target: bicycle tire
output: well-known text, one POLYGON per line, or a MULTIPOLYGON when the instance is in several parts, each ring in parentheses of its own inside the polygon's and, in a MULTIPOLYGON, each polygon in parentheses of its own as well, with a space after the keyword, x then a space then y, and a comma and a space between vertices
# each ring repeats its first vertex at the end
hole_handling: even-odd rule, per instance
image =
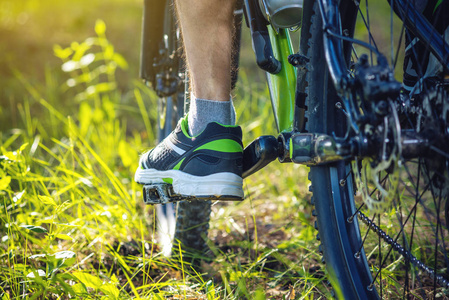
MULTIPOLYGON (((382 277, 383 272, 379 272, 380 280, 374 272, 376 265, 368 260, 375 248, 365 251, 365 239, 369 232, 371 226, 362 234, 362 222, 358 221, 357 216, 359 207, 354 197, 355 193, 355 186, 353 180, 351 165, 343 161, 327 165, 311 167, 309 175, 312 184, 310 189, 313 193, 312 202, 315 206, 314 214, 317 219, 315 226, 318 232, 317 239, 321 240, 319 249, 323 257, 329 279, 332 285, 335 296, 341 299, 357 299, 404 298, 417 297, 426 298, 437 297, 435 284, 428 289, 420 281, 416 290, 409 287, 409 277, 413 271, 408 271, 411 265, 410 261, 406 259, 399 268, 406 266, 406 271, 400 270, 402 278, 396 284, 406 283, 402 289, 396 292, 394 284, 383 286, 382 277)), ((323 35, 323 26, 318 3, 314 1, 306 1, 304 9, 303 26, 300 47, 300 51, 310 59, 307 67, 305 91, 307 95, 306 129, 310 132, 332 134, 343 137, 347 130, 346 122, 347 118, 337 104, 339 98, 330 77, 324 54, 323 35)), ((340 4, 340 19, 343 23, 342 28, 350 37, 354 33, 357 10, 353 2, 342 0, 340 4)), ((351 45, 345 44, 345 58, 348 66, 352 49, 351 45)), ((439 242, 438 237, 439 233, 437 224, 435 247, 435 253, 440 244, 445 245, 444 240, 439 242)), ((403 248, 407 249, 408 242, 412 243, 406 233, 401 233, 404 237, 403 248)), ((385 261, 380 253, 379 257, 381 271, 385 261)), ((379 236, 379 250, 385 244, 379 236)), ((418 166, 418 177, 417 190, 419 186, 420 168, 418 166)), ((402 219, 398 220, 399 225, 405 227, 405 223, 401 224, 402 219)), ((417 165, 423 165, 420 157, 417 165)), ((422 201, 419 197, 415 205, 422 201)), ((438 220, 443 216, 435 215, 438 220)), ((444 292, 438 297, 444 297, 444 292)), ((417 271, 414 276, 419 277, 417 271)), ((400 236, 400 231, 395 240, 400 236)), ((375 214, 371 220, 375 220, 375 214)))
MULTIPOLYGON (((157 205, 156 209, 157 223, 157 229, 160 245, 164 254, 168 256, 179 248, 179 243, 183 249, 189 249, 202 250, 205 246, 205 240, 201 237, 207 235, 209 225, 211 201, 181 201, 175 204, 173 203, 162 205, 157 205)), ((160 142, 174 130, 179 120, 185 115, 184 111, 186 92, 188 89, 188 85, 180 85, 175 94, 165 97, 159 97, 158 102, 158 111, 157 130, 158 142, 160 142)), ((178 58, 178 63, 174 64, 180 77, 185 79, 185 65, 182 60, 182 56, 179 52, 180 48, 180 43, 179 32, 176 27, 175 15, 172 10, 173 6, 172 1, 167 1, 165 5, 165 14, 163 28, 163 35, 168 53, 175 53, 178 58)))
MULTIPOLYGON (((370 279, 370 272, 366 270, 369 266, 365 265, 361 268, 349 265, 348 253, 355 253, 350 249, 346 249, 349 240, 358 240, 358 234, 356 237, 350 236, 339 230, 342 216, 339 209, 343 207, 342 202, 344 197, 349 198, 353 195, 348 189, 342 191, 338 183, 339 175, 346 170, 346 165, 342 162, 331 165, 310 167, 309 178, 311 182, 312 202, 315 206, 315 212, 317 219, 315 226, 319 232, 317 238, 322 242, 319 249, 323 255, 330 282, 337 297, 341 299, 376 299, 377 295, 368 292, 360 293, 361 287, 368 286, 370 279)), ((308 109, 306 113, 307 119, 306 127, 307 131, 317 133, 332 133, 338 125, 345 123, 345 116, 334 109, 337 96, 328 72, 323 76, 323 70, 327 70, 326 60, 324 56, 322 23, 317 3, 306 2, 304 8, 303 31, 301 38, 301 51, 310 59, 306 80, 307 105, 308 109)), ((354 212, 349 207, 351 215, 354 212)), ((353 229, 357 232, 357 228, 353 229)))

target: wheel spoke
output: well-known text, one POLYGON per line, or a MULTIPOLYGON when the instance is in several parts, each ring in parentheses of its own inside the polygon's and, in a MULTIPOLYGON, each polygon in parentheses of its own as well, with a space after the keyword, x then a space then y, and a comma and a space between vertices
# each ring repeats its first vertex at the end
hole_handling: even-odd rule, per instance
MULTIPOLYGON (((360 8, 359 9, 361 16, 363 20, 368 31, 369 37, 369 44, 372 45, 373 43, 377 51, 378 49, 378 48, 371 33, 370 26, 369 9, 368 0, 365 0, 366 10, 366 21, 360 8)), ((373 63, 373 53, 370 48, 370 61, 372 65, 373 63)))
MULTIPOLYGON (((396 54, 394 55, 394 59, 392 65, 394 70, 395 70, 397 63, 399 55, 401 48, 402 41, 405 30, 405 25, 403 22, 402 25, 399 41, 396 50, 396 54)), ((392 0, 390 0, 390 9, 392 13, 393 11, 393 5, 392 0)), ((393 16, 391 16, 391 25, 393 22, 393 16)), ((406 12, 408 12, 408 10, 409 6, 407 6, 406 12)), ((393 45, 393 40, 392 38, 391 44, 393 45)), ((392 25, 391 28, 393 27, 392 25)))
POLYGON ((352 223, 354 218, 365 205, 365 203, 362 203, 359 207, 347 220, 348 223, 352 223))
POLYGON ((394 13, 393 11, 392 0, 390 0, 390 42, 391 60, 391 65, 393 66, 393 70, 395 65, 394 58, 394 42, 393 23, 393 19, 394 13))
MULTIPOLYGON (((415 269, 411 263, 407 258, 406 263, 406 277, 405 275, 406 281, 406 285, 405 283, 406 289, 405 289, 404 290, 404 297, 405 295, 405 291, 407 290, 409 293, 408 276, 408 272, 409 268, 414 268, 415 274, 416 278, 420 278, 416 268, 415 269)), ((416 220, 417 209, 414 209, 413 214, 413 218, 411 234, 410 241, 408 248, 409 249, 411 249, 413 244, 413 239, 415 230, 416 220)), ((415 203, 418 203, 419 199, 418 198, 419 193, 418 189, 420 181, 420 177, 421 163, 420 164, 421 159, 421 157, 418 161, 418 175, 417 182, 415 188, 415 203)))
MULTIPOLYGON (((378 248, 379 262, 382 262, 382 241, 380 236, 378 236, 378 248)), ((382 264, 381 264, 379 269, 380 279, 380 298, 382 299, 383 288, 382 279, 382 264)), ((378 215, 378 224, 381 224, 380 219, 380 215, 378 215)))
POLYGON ((367 230, 367 232, 366 232, 359 249, 358 250, 355 254, 355 255, 357 259, 361 253, 362 250, 364 246, 365 241, 370 231, 371 225, 371 224, 375 224, 373 222, 376 216, 376 214, 374 214, 373 218, 371 220, 370 225, 367 230))
POLYGON ((448 154, 445 152, 432 145, 430 145, 430 148, 434 151, 441 155, 442 155, 448 159, 449 159, 449 154, 448 154))
POLYGON ((434 269, 435 271, 434 276, 434 284, 433 289, 434 287, 433 294, 434 298, 436 298, 436 283, 437 285, 436 279, 438 267, 438 233, 440 224, 440 220, 439 216, 441 200, 441 188, 439 193, 438 200, 438 204, 436 208, 437 212, 436 211, 437 218, 437 222, 436 233, 435 240, 436 238, 434 253, 435 260, 434 269))

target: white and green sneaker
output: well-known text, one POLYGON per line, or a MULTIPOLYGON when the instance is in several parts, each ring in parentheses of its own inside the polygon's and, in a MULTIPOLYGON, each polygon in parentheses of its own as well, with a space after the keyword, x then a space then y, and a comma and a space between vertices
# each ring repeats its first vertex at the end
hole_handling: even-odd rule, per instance
POLYGON ((228 197, 243 198, 242 162, 243 156, 242 131, 239 126, 226 126, 214 122, 207 125, 203 132, 194 137, 189 136, 187 128, 187 118, 183 118, 179 122, 175 130, 154 148, 141 156, 139 166, 135 174, 135 182, 147 185, 165 183, 171 184, 174 192, 179 195, 203 198, 224 198, 228 197))

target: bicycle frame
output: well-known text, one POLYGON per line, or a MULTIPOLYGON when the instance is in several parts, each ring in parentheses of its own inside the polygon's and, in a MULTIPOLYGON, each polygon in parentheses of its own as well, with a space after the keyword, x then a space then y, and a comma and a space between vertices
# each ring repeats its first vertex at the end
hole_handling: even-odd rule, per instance
POLYGON ((275 74, 267 73, 267 78, 273 110, 277 127, 279 133, 293 131, 295 99, 295 90, 291 88, 296 86, 297 75, 295 69, 288 61, 288 57, 293 54, 292 42, 286 29, 280 29, 278 33, 270 26, 269 31, 270 40, 273 47, 274 56, 281 62, 282 67, 279 73, 275 74))

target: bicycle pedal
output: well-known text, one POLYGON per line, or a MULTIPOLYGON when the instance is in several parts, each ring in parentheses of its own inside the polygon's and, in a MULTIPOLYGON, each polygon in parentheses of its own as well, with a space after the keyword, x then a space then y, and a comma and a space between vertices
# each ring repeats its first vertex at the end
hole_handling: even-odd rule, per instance
POLYGON ((228 201, 242 201, 243 198, 235 196, 230 195, 214 196, 216 195, 193 196, 176 194, 173 190, 172 184, 162 183, 154 183, 156 184, 143 185, 143 196, 145 204, 163 204, 185 200, 190 201, 194 200, 207 201, 213 200, 228 201))
POLYGON ((154 183, 156 184, 144 185, 143 188, 143 196, 145 204, 164 204, 168 203, 182 200, 183 198, 182 196, 174 193, 173 188, 171 184, 163 183, 154 183))

